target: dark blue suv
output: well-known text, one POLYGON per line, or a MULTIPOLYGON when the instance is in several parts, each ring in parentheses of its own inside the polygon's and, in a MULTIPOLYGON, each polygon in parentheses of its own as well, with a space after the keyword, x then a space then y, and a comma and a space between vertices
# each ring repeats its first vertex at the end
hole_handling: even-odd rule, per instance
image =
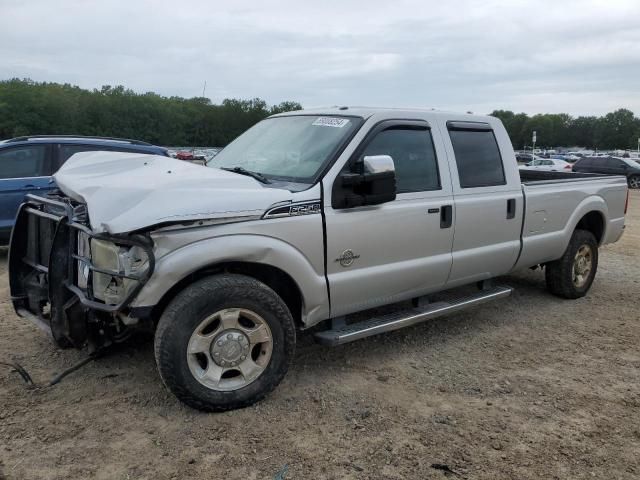
POLYGON ((27 193, 43 195, 55 187, 52 176, 69 157, 78 152, 93 151, 114 151, 169 156, 168 151, 164 148, 140 141, 124 139, 101 137, 62 136, 23 136, 0 142, 0 245, 7 245, 18 208, 27 193))

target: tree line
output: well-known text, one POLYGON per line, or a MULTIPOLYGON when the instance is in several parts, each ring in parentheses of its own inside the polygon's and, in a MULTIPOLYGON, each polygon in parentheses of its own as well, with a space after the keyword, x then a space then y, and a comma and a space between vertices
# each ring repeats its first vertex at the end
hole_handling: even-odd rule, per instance
POLYGON ((537 131, 537 146, 551 148, 561 146, 567 147, 578 146, 601 150, 612 149, 637 149, 640 133, 640 118, 634 116, 632 111, 625 109, 619 109, 600 117, 594 116, 583 116, 573 117, 567 114, 538 114, 530 117, 526 114, 503 110, 495 110, 490 115, 501 119, 508 132, 515 149, 521 149, 532 144, 532 132, 537 131))
POLYGON ((189 98, 162 96, 152 92, 137 93, 122 86, 104 86, 100 89, 88 90, 68 84, 37 82, 27 79, 0 80, 0 139, 39 134, 104 136, 137 139, 160 145, 187 146, 224 146, 245 130, 259 121, 273 114, 302 108, 298 102, 286 101, 270 107, 263 99, 256 98, 248 100, 226 99, 220 104, 213 104, 210 99, 201 97, 189 98))
MULTIPOLYGON (((288 101, 270 106, 262 99, 256 98, 248 100, 225 99, 219 105, 204 97, 184 98, 175 96, 165 97, 152 92, 137 93, 122 86, 104 86, 99 89, 87 90, 73 85, 34 81, 27 79, 0 80, 0 139, 26 135, 45 134, 94 135, 133 138, 161 145, 188 146, 224 146, 249 127, 271 114, 303 108, 298 102, 288 101)), ((541 114, 532 116, 499 109, 490 114, 502 120, 516 149, 531 145, 532 131, 537 131, 537 145, 542 147, 577 146, 601 149, 636 148, 640 132, 640 120, 628 109, 620 109, 600 117, 592 116, 573 117, 567 114, 541 114)))

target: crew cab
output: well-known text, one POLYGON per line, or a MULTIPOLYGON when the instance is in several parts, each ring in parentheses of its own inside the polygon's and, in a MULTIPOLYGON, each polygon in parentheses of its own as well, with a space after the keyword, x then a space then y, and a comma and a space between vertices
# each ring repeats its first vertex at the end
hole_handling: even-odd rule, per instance
POLYGON ((0 245, 7 245, 16 214, 27 193, 43 195, 56 187, 51 175, 75 153, 100 150, 109 151, 168 155, 166 149, 142 141, 108 137, 92 137, 55 135, 31 135, 0 141, 0 245))
POLYGON ((29 318, 47 330, 59 346, 98 350, 127 338, 136 329, 147 328, 155 331, 155 356, 162 381, 179 399, 200 410, 217 411, 247 406, 262 398, 283 379, 293 356, 298 331, 310 329, 321 344, 337 345, 410 325, 507 296, 513 290, 490 280, 520 269, 543 266, 550 293, 572 300, 586 295, 596 275, 599 246, 617 241, 623 233, 628 192, 625 177, 519 170, 508 135, 498 118, 423 110, 340 108, 282 113, 258 123, 227 146, 204 167, 159 156, 96 152, 76 154, 54 175, 60 190, 45 197, 29 196, 18 215, 9 255, 11 299, 18 315, 29 318), (447 291, 444 299, 432 301, 435 293, 447 291))

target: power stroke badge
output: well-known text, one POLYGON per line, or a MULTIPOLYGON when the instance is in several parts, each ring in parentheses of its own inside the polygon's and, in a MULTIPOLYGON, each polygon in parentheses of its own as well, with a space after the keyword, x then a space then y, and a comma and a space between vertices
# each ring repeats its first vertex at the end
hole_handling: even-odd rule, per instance
POLYGON ((342 267, 349 267, 353 264, 356 259, 360 258, 360 255, 356 255, 351 249, 346 249, 339 257, 334 260, 335 262, 339 262, 342 267))

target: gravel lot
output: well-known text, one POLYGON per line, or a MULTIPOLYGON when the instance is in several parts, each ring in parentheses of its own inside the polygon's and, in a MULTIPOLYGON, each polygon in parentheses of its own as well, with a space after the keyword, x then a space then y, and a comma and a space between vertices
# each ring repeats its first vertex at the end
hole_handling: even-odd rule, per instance
MULTIPOLYGON (((598 276, 588 297, 575 301, 560 300, 546 293, 541 271, 526 271, 500 280, 517 288, 512 298, 394 333, 335 348, 316 346, 307 335, 301 336, 295 362, 282 385, 264 401, 248 409, 221 414, 203 414, 183 406, 164 389, 156 373, 151 342, 131 344, 73 374, 56 387, 26 390, 17 374, 0 367, 0 479, 271 479, 288 464, 286 479, 424 479, 453 478, 482 479, 593 478, 640 479, 640 191, 632 194, 626 232, 620 242, 602 249, 598 276)), ((6 251, 1 258, 0 305, 0 359, 15 358, 41 383, 83 357, 82 352, 56 350, 43 334, 14 315, 7 298, 6 251)))

